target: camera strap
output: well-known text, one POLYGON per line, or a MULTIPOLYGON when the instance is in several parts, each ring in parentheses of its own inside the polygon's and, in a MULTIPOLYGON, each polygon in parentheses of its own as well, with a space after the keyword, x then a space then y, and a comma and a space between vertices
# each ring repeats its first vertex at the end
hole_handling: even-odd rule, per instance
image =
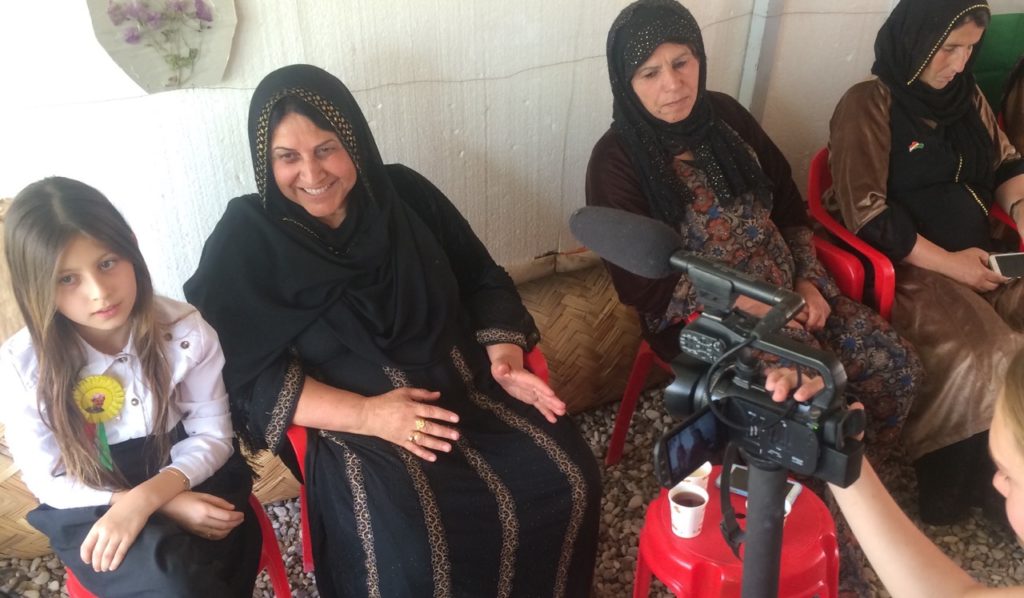
POLYGON ((731 488, 731 476, 732 468, 735 463, 738 449, 733 442, 729 442, 724 453, 720 487, 720 501, 722 516, 720 527, 724 538, 734 554, 741 562, 740 547, 745 538, 745 532, 739 525, 732 504, 730 496, 731 488))

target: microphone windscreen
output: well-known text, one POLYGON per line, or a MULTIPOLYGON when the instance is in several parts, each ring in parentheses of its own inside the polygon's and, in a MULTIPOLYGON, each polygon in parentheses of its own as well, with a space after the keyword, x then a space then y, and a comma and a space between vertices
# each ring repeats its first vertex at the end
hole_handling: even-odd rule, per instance
POLYGON ((684 246, 679 235, 667 225, 661 221, 613 208, 589 206, 578 209, 569 219, 570 229, 577 239, 604 259, 638 276, 654 279, 663 278, 675 272, 669 261, 672 255, 684 246))

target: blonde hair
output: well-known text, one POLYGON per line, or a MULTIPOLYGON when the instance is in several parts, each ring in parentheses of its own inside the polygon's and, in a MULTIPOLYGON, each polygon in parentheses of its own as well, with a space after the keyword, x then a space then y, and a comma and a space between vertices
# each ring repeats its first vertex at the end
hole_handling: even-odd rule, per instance
POLYGON ((61 177, 50 177, 29 185, 16 196, 5 219, 4 242, 15 297, 30 334, 39 365, 37 404, 42 419, 53 432, 60 451, 60 463, 68 474, 93 488, 125 489, 130 486, 119 470, 109 471, 100 464, 94 442, 88 433, 84 416, 75 403, 73 393, 85 357, 78 342, 69 342, 77 336, 74 325, 56 309, 57 264, 68 243, 78 235, 87 236, 133 264, 138 293, 129 319, 133 342, 140 362, 145 382, 154 399, 151 440, 147 440, 146 450, 163 465, 169 456, 170 442, 166 433, 171 395, 169 371, 161 342, 162 324, 157 321, 154 311, 154 294, 150 275, 131 229, 121 214, 98 190, 78 181, 61 177))
POLYGON ((996 407, 1005 418, 1018 450, 1024 455, 1024 350, 1020 350, 1012 359, 1007 371, 1004 386, 996 407))

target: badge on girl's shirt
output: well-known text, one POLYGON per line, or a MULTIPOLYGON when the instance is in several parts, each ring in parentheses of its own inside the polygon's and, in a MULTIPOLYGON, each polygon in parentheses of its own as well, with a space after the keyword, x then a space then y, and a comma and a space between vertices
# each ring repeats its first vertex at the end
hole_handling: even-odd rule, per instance
POLYGON ((75 386, 74 398, 77 405, 82 412, 86 420, 89 434, 95 438, 100 464, 108 470, 113 470, 113 465, 110 449, 105 430, 104 423, 118 416, 123 407, 125 394, 121 383, 116 379, 107 375, 97 375, 84 378, 75 386))

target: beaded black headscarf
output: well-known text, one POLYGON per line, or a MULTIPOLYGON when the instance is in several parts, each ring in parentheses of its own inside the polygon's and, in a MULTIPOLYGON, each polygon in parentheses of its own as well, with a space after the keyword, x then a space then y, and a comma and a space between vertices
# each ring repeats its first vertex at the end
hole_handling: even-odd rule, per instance
POLYGON ((251 383, 314 324, 352 352, 378 363, 403 368, 430 364, 457 302, 458 285, 449 269, 437 266, 448 262, 436 238, 401 198, 381 157, 368 124, 354 97, 337 77, 312 65, 290 65, 269 73, 254 91, 249 110, 249 131, 253 165, 259 194, 234 201, 207 241, 197 271, 184 287, 186 297, 218 331, 227 362, 223 373, 230 393, 251 383), (358 178, 347 200, 347 215, 333 230, 283 195, 274 176, 270 155, 273 134, 271 117, 277 104, 288 97, 301 99, 327 121, 357 168, 358 178))
POLYGON ((893 101, 915 117, 928 119, 947 129, 951 142, 964 159, 961 180, 978 183, 982 189, 991 189, 993 180, 992 171, 994 152, 990 135, 981 119, 973 101, 976 85, 972 69, 980 48, 979 42, 963 71, 940 91, 919 80, 921 75, 953 30, 962 25, 965 17, 979 11, 989 13, 986 0, 901 0, 878 32, 875 43, 875 60, 871 71, 891 90, 893 101))
POLYGON ((717 119, 706 90, 707 61, 700 28, 690 12, 675 0, 640 0, 624 8, 611 27, 607 40, 607 61, 613 97, 613 127, 623 140, 638 174, 653 215, 675 226, 685 221, 685 206, 693 200, 692 191, 679 180, 671 168, 674 157, 688 150, 694 153, 696 167, 704 171, 720 203, 728 205, 751 190, 766 207, 771 207, 770 184, 745 144, 732 129, 717 119), (667 123, 651 115, 643 106, 632 87, 632 78, 637 69, 662 44, 668 42, 688 45, 700 64, 699 93, 689 116, 678 123, 667 123))

